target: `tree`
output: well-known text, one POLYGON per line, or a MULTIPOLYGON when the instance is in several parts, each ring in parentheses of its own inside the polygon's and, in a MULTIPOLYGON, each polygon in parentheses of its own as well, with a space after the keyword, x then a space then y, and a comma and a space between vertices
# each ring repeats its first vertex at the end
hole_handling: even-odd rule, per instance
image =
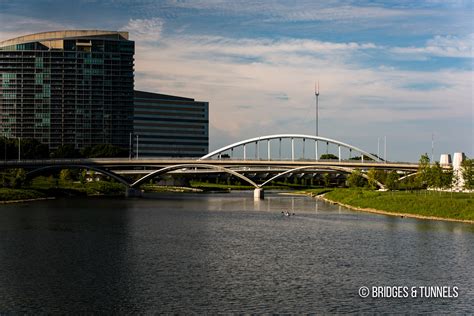
POLYGON ((378 185, 377 184, 377 171, 373 168, 367 172, 368 182, 368 184, 371 189, 377 189, 378 185))
POLYGON ((0 160, 9 159, 17 159, 18 157, 18 142, 16 139, 12 138, 0 137, 0 160))
POLYGON ((435 164, 428 169, 426 182, 428 187, 440 189, 443 187, 443 171, 438 162, 435 163, 435 164))
POLYGON ((59 176, 59 180, 63 183, 66 183, 70 181, 71 179, 71 171, 68 169, 62 169, 60 172, 59 176))
POLYGON ((466 190, 470 190, 474 189, 474 159, 467 159, 466 157, 466 159, 462 161, 461 166, 462 166, 462 170, 461 172, 464 183, 464 185, 463 185, 466 190))
POLYGON ((24 169, 20 168, 16 169, 13 169, 11 172, 12 178, 11 183, 13 188, 19 188, 24 184, 26 183, 26 173, 24 169))
POLYGON ((41 159, 48 158, 49 156, 49 149, 47 145, 43 144, 36 139, 32 139, 31 138, 27 139, 21 139, 21 158, 24 159, 41 159))
POLYGON ((328 173, 324 173, 323 176, 323 180, 325 187, 329 187, 330 185, 330 174, 328 173))
POLYGON ((356 169, 348 176, 347 181, 347 185, 350 187, 364 187, 366 183, 366 182, 365 178, 362 175, 361 171, 357 169, 356 169))
POLYGON ((332 154, 322 154, 320 157, 320 159, 327 160, 337 160, 339 159, 336 155, 332 154))
POLYGON ((128 157, 128 151, 125 150, 117 146, 109 144, 99 144, 92 147, 88 147, 83 149, 81 153, 84 157, 91 158, 105 158, 124 157, 128 157))
POLYGON ((95 181, 95 172, 96 171, 92 170, 88 173, 90 174, 90 179, 91 177, 92 181, 95 181))
POLYGON ((446 189, 454 189, 455 185, 454 176, 454 174, 453 170, 443 170, 441 177, 441 188, 446 189))
POLYGON ((396 171, 392 170, 387 176, 385 182, 385 186, 390 190, 394 190, 398 189, 399 184, 398 182, 399 176, 396 171))
POLYGON ((60 145, 56 150, 51 153, 52 158, 81 158, 81 155, 79 151, 72 145, 60 145))
POLYGON ((84 185, 86 182, 87 175, 87 171, 86 169, 82 169, 79 174, 79 179, 80 183, 84 185))
POLYGON ((417 184, 421 187, 425 187, 429 185, 431 174, 430 161, 429 157, 427 153, 421 155, 419 162, 418 173, 417 171, 416 180, 417 184))
POLYGON ((4 187, 9 187, 10 185, 10 176, 9 178, 5 172, 4 171, 1 175, 1 186, 4 187))
MULTIPOLYGON (((365 155, 363 155, 361 156, 355 156, 348 159, 351 160, 361 160, 362 158, 363 157, 364 161, 373 161, 373 159, 365 155)), ((375 154, 371 154, 373 155, 377 157, 377 155, 375 154)))

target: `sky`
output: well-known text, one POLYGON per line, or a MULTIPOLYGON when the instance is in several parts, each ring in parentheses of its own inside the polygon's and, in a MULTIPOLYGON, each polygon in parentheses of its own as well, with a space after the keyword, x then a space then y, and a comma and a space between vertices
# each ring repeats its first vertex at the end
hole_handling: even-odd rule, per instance
POLYGON ((387 159, 394 161, 417 161, 422 153, 431 153, 433 136, 435 161, 443 153, 465 152, 470 158, 474 156, 473 48, 474 38, 474 0, 381 1, 375 0, 345 1, 284 0, 266 1, 180 0, 74 0, 0 0, 0 40, 37 32, 67 29, 99 29, 128 31, 135 42, 135 89, 189 97, 209 102, 210 116, 210 150, 249 138, 279 133, 315 134, 315 82, 319 80, 319 135, 348 143, 373 153, 377 152, 378 139, 387 139, 387 159))

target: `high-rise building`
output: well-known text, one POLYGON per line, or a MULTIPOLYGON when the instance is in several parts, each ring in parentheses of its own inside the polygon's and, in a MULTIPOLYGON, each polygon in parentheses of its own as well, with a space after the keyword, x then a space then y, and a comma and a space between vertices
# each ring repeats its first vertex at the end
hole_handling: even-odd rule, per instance
POLYGON ((28 35, 0 42, 0 136, 28 138, 35 138, 54 149, 61 145, 73 145, 78 149, 99 144, 111 144, 129 148, 129 136, 133 129, 134 75, 134 42, 129 40, 127 32, 88 30, 48 32, 28 35))
POLYGON ((209 143, 209 136, 208 127, 209 121, 208 106, 208 102, 195 101, 195 99, 140 91, 135 91, 134 135, 134 152, 137 146, 135 141, 138 136, 138 157, 201 157, 208 153, 209 143))

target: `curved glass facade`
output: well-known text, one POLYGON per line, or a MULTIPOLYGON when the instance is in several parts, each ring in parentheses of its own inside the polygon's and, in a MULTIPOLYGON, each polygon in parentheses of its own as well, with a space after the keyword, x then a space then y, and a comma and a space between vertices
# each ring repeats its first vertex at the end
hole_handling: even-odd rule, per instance
POLYGON ((54 149, 61 145, 73 145, 78 149, 99 144, 112 144, 128 149, 129 135, 133 130, 134 72, 134 42, 128 39, 128 32, 92 31, 60 31, 34 34, 0 42, 0 135, 8 137, 35 138, 54 149))

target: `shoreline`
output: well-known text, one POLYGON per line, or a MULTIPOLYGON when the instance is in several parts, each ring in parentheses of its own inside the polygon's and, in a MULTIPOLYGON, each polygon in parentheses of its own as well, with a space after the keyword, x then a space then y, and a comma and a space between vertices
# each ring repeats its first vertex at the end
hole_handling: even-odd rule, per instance
POLYGON ((474 220, 466 220, 440 217, 419 215, 418 214, 404 213, 393 212, 381 210, 370 208, 365 208, 357 207, 328 199, 324 196, 325 194, 316 195, 309 193, 300 193, 295 195, 301 195, 301 194, 309 196, 313 198, 320 199, 331 204, 335 205, 339 205, 355 211, 365 212, 374 214, 401 217, 405 217, 409 218, 429 220, 444 221, 463 223, 470 224, 474 224, 474 220))
POLYGON ((57 198, 55 197, 42 197, 42 198, 24 199, 16 200, 12 200, 0 201, 0 204, 11 204, 16 203, 31 202, 36 201, 49 200, 53 200, 57 198))

